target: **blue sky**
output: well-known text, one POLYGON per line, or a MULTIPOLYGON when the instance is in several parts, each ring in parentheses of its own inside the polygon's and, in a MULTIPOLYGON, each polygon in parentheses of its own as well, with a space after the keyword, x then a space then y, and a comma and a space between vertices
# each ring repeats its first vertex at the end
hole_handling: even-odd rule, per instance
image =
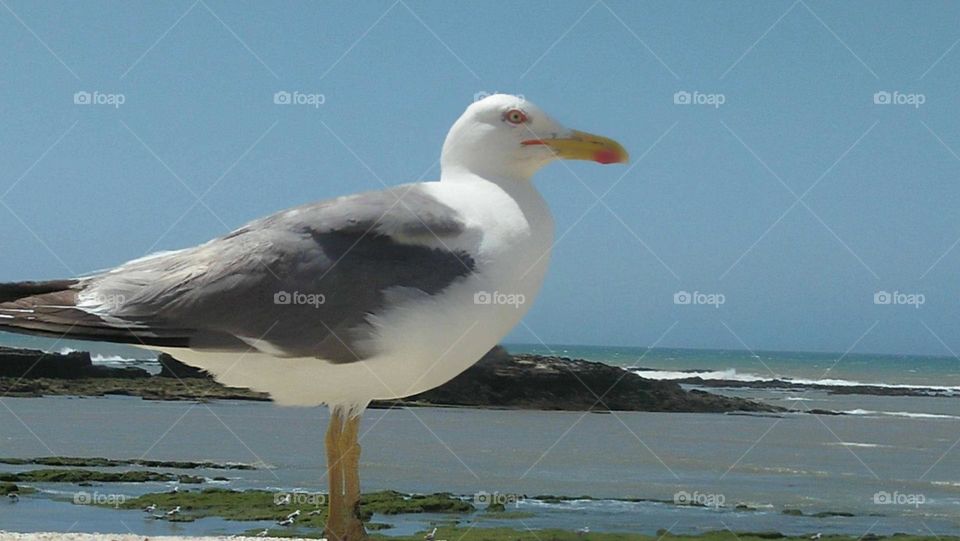
POLYGON ((544 291, 510 341, 523 342, 946 354, 960 350, 960 287, 955 279, 960 261, 960 130, 956 114, 960 100, 960 4, 888 2, 528 2, 229 2, 214 0, 139 3, 2 1, 0 11, 0 278, 6 280, 54 278, 95 271, 153 251, 197 244, 262 215, 303 202, 436 176, 438 153, 447 129, 479 91, 521 93, 570 126, 614 137, 635 157, 631 169, 582 163, 552 164, 535 178, 555 213, 559 238, 544 291), (324 95, 320 106, 273 104, 277 90, 324 95), (74 93, 84 91, 103 101, 123 104, 74 104, 74 93), (678 91, 706 104, 674 103, 678 91))

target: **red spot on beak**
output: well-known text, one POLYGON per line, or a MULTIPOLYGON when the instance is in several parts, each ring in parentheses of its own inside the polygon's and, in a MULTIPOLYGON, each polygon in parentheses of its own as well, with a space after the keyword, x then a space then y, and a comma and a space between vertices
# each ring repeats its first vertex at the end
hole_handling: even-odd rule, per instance
POLYGON ((521 144, 526 146, 533 145, 544 145, 546 144, 543 140, 539 139, 535 139, 533 140, 528 140, 522 141, 522 143, 521 144))
POLYGON ((620 157, 618 153, 612 150, 606 149, 602 149, 595 152, 593 156, 593 160, 601 164, 606 164, 617 163, 621 161, 620 157))

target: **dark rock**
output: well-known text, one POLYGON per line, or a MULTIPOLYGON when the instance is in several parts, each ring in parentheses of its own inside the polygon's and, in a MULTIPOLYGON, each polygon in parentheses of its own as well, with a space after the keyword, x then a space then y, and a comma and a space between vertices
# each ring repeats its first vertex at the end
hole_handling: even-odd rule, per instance
POLYGON ((815 518, 822 518, 841 517, 848 518, 856 516, 855 514, 847 512, 835 511, 823 511, 810 514, 804 513, 802 510, 793 508, 787 508, 782 510, 782 514, 793 516, 803 516, 815 518))
POLYGON ((208 372, 188 365, 165 353, 160 353, 156 359, 161 365, 161 372, 157 375, 160 377, 172 377, 180 379, 191 378, 197 378, 212 379, 212 377, 208 372))
POLYGON ((248 464, 228 462, 224 463, 217 463, 209 461, 182 461, 138 459, 110 459, 102 457, 78 457, 56 456, 26 458, 10 457, 0 458, 0 464, 21 465, 34 465, 72 467, 115 467, 137 465, 135 466, 183 469, 200 469, 255 470, 255 466, 248 464))
POLYGON ((47 353, 41 351, 15 348, 0 347, 0 377, 25 378, 50 378, 73 379, 95 377, 134 378, 149 377, 149 373, 139 368, 132 367, 118 368, 93 365, 89 352, 47 353))
POLYGON ((828 410, 816 408, 806 411, 809 413, 815 415, 827 415, 834 416, 843 415, 847 415, 846 413, 832 410, 828 410))
POLYGON ((715 412, 746 411, 776 412, 785 411, 778 407, 744 399, 720 396, 697 390, 687 391, 675 382, 646 379, 621 368, 584 360, 525 354, 511 355, 503 348, 498 346, 456 378, 437 388, 408 398, 403 401, 423 404, 551 410, 591 411, 715 412))
POLYGON ((844 517, 848 518, 856 516, 852 513, 847 512, 831 511, 823 511, 810 515, 816 518, 844 517))

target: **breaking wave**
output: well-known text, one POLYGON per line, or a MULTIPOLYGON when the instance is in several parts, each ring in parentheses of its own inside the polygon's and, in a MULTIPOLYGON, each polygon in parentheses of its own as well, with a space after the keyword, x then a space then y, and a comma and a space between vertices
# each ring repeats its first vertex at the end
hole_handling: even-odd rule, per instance
POLYGON ((832 387, 858 387, 862 386, 895 389, 926 390, 945 392, 960 393, 960 387, 954 386, 919 385, 874 383, 832 378, 816 379, 765 376, 751 373, 739 373, 735 369, 715 370, 684 370, 676 371, 640 368, 630 368, 631 372, 647 379, 662 380, 680 380, 698 378, 708 381, 730 381, 751 383, 780 381, 797 385, 832 387))

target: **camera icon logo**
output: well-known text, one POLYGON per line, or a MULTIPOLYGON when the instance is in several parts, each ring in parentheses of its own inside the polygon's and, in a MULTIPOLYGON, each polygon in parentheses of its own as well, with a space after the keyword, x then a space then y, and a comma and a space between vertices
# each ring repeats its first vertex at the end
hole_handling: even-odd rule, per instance
POLYGON ((89 92, 83 91, 79 91, 73 94, 73 100, 74 104, 81 105, 88 105, 92 103, 92 96, 89 92))
POLYGON ((73 498, 73 503, 79 505, 88 505, 92 503, 93 499, 91 494, 84 491, 82 491, 75 494, 73 498))
POLYGON ((287 305, 291 304, 292 300, 292 296, 289 292, 283 291, 278 291, 273 295, 274 304, 281 305, 287 305))
POLYGON ((878 291, 874 293, 874 304, 879 305, 888 305, 892 303, 893 299, 892 294, 886 291, 878 291))
POLYGON ((689 505, 692 501, 691 494, 686 491, 679 491, 674 494, 673 500, 676 505, 689 505))
POLYGON ((692 296, 689 292, 685 291, 679 291, 673 294, 673 300, 674 304, 681 305, 686 305, 691 304, 692 300, 692 296))
POLYGON ((474 304, 483 305, 488 305, 492 303, 493 297, 491 293, 484 291, 479 291, 474 294, 474 304))
POLYGON ((679 91, 673 94, 673 98, 674 104, 681 105, 686 105, 692 103, 692 97, 690 92, 684 91, 679 91))
POLYGON ((284 91, 276 91, 273 97, 274 103, 280 105, 286 105, 291 104, 292 100, 292 96, 290 92, 284 91))
POLYGON ((879 91, 873 94, 873 100, 874 104, 883 105, 892 103, 892 97, 890 92, 886 91, 879 91))
POLYGON ((874 494, 873 499, 874 504, 881 505, 885 505, 893 503, 893 497, 889 492, 885 491, 880 491, 874 494))

